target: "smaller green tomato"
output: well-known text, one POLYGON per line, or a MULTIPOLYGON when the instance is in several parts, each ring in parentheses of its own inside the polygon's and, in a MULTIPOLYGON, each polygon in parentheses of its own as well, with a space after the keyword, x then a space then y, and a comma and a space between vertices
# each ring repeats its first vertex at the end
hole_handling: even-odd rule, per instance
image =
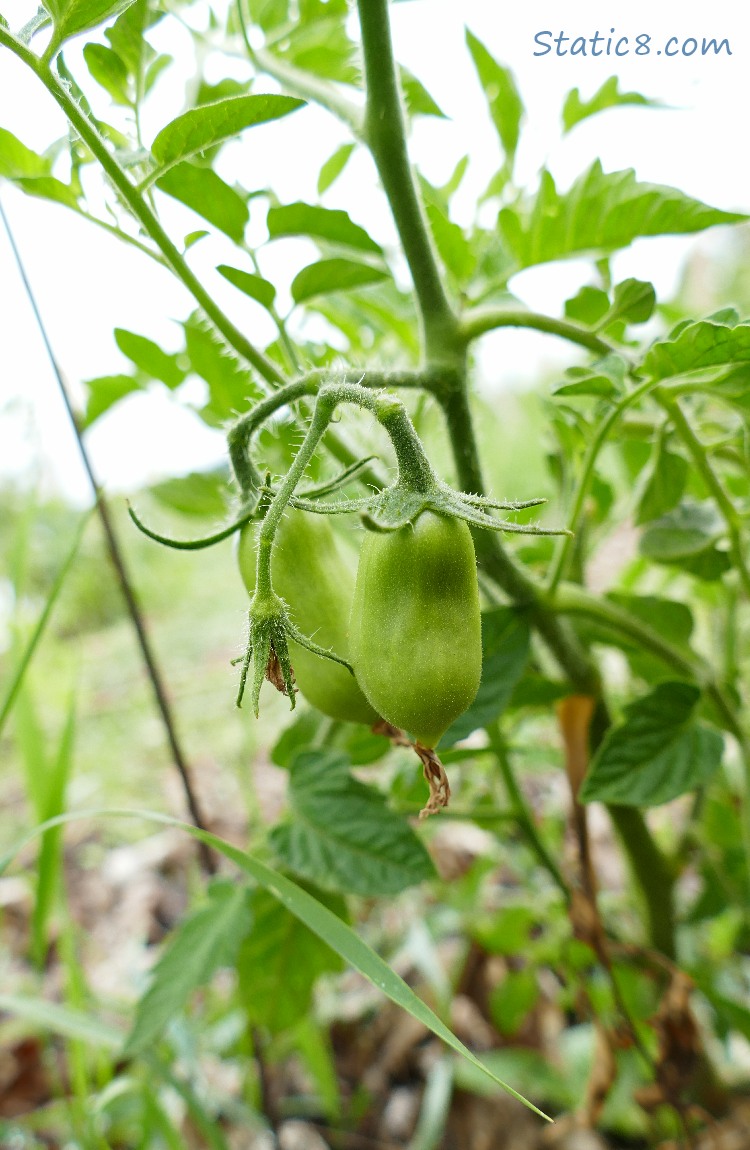
MULTIPOLYGON (((348 659, 348 622, 355 581, 353 565, 347 562, 346 549, 325 516, 289 508, 277 531, 272 560, 272 576, 275 589, 288 605, 294 623, 318 644, 343 658, 348 659)), ((297 685, 302 695, 320 711, 334 719, 372 724, 380 717, 367 701, 354 676, 345 668, 290 641, 290 655, 297 685)), ((240 531, 238 553, 240 572, 250 595, 255 591, 256 572, 255 528, 251 523, 240 531)))
POLYGON ((409 732, 422 745, 433 749, 450 725, 475 699, 481 676, 481 618, 474 548, 469 529, 464 521, 427 511, 420 514, 414 523, 393 532, 366 532, 361 550, 350 625, 350 649, 356 676, 371 704, 388 722, 409 732))

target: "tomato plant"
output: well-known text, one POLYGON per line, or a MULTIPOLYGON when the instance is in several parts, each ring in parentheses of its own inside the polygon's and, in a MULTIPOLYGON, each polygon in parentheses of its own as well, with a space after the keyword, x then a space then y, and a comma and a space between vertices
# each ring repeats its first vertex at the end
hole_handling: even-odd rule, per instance
MULTIPOLYGON (((428 115, 437 133, 446 127, 439 103, 395 58, 389 24, 411 5, 339 0, 238 0, 206 10, 205 0, 48 0, 16 28, 0 15, 0 62, 18 67, 66 115, 66 134, 37 153, 10 129, 23 101, 2 108, 0 176, 59 211, 71 211, 177 282, 195 303, 169 348, 151 334, 116 328, 115 343, 127 366, 87 381, 83 433, 149 391, 226 435, 231 471, 185 476, 152 490, 161 507, 201 522, 201 539, 154 538, 194 551, 240 532, 240 567, 250 597, 239 683, 261 720, 247 737, 221 681, 221 703, 184 709, 183 722, 212 717, 284 771, 285 808, 271 827, 250 803, 245 824, 253 855, 217 842, 244 878, 212 885, 204 906, 180 923, 137 1006, 126 1057, 112 1058, 111 1078, 74 1056, 75 1115, 97 1114, 91 1144, 141 1145, 149 1137, 107 1125, 106 1107, 132 1092, 135 1116, 159 1114, 164 1144, 180 1144, 169 1123, 177 1094, 194 1119, 207 1092, 184 1068, 201 1041, 167 1024, 190 1016, 192 995, 222 964, 238 971, 235 1029, 206 1025, 205 1032, 240 1033, 241 1099, 270 1095, 267 1061, 296 1046, 332 1115, 344 1124, 324 1027, 297 1025, 314 1014, 315 979, 344 959, 471 1063, 473 1056, 347 923, 346 895, 383 898, 432 879, 404 914, 425 913, 409 943, 443 1010, 453 976, 462 988, 495 979, 475 1004, 498 1047, 560 1033, 552 1055, 539 1041, 530 1090, 583 1125, 608 1124, 629 1140, 682 1136, 696 1115, 721 1113, 734 1072, 718 1039, 750 1034, 746 997, 750 928, 750 668, 745 650, 750 582, 748 553, 750 304, 738 232, 731 275, 702 276, 699 316, 684 290, 658 300, 653 283, 625 272, 619 254, 638 241, 746 222, 747 216, 624 171, 606 171, 595 155, 568 188, 545 166, 523 187, 515 164, 527 114, 512 70, 468 30, 465 41, 496 137, 496 169, 480 188, 464 156, 440 178, 411 164, 411 122, 428 115), (482 398, 478 342, 509 327, 562 341, 575 362, 537 380, 535 396, 482 398), (317 145, 316 123, 335 121, 340 138, 303 199, 280 190, 245 148, 245 133, 285 132, 287 116, 317 145), (460 781, 460 815, 481 831, 481 848, 453 884, 437 880, 425 843, 439 856, 442 838, 410 817, 443 809, 451 796, 443 765, 460 781), (173 81, 169 33, 196 50, 184 108, 164 114, 153 94, 173 81), (586 814, 591 802, 607 806, 606 851, 625 857, 600 869, 586 814), (550 265, 554 308, 535 311, 524 273, 550 265), (440 943, 461 930, 471 966, 444 969, 440 943), (364 173, 391 211, 385 224, 352 186, 364 173), (357 575, 327 517, 337 515, 361 548, 357 575), (301 707, 281 732, 269 682, 301 707), (420 753, 432 800, 421 810, 410 745, 420 753), (291 239, 295 264, 286 283, 274 256, 291 239), (351 771, 387 759, 375 782, 351 771), (393 745, 363 726, 381 717, 393 745), (136 1061, 161 1041, 171 1057, 136 1061), (693 986, 705 996, 699 1020, 690 1005, 693 986), (572 1048, 584 1054, 567 1076, 572 1048)), ((60 813, 71 756, 72 718, 57 757, 40 754, 33 709, 19 687, 36 647, 20 657, 0 718, 13 720, 37 821, 60 813)), ((192 817, 205 826, 160 671, 105 513, 104 524, 192 817)), ((35 960, 76 951, 70 937, 47 926, 61 860, 58 838, 45 834, 33 930, 35 960)), ((608 79, 588 100, 571 90, 562 109, 562 138, 588 118, 654 103, 608 79)), ((415 1145, 450 1104, 454 1067, 436 1060, 415 1145)), ((220 1141, 236 1100, 195 1121, 220 1141)), ((68 1035, 103 1034, 74 1016, 49 1013, 68 1035)), ((185 680, 202 692, 212 661, 193 658, 185 680)), ((198 610, 181 627, 199 647, 206 621, 198 610)), ((365 931, 385 949, 399 944, 367 921, 365 931)), ((69 976, 76 1010, 87 997, 69 976)))

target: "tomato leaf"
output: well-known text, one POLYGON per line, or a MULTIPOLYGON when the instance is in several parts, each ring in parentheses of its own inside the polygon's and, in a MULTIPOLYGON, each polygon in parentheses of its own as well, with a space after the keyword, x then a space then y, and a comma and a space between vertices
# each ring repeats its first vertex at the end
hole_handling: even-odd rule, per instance
POLYGON ((133 377, 123 374, 99 377, 84 382, 87 396, 83 427, 88 428, 102 415, 127 395, 142 389, 141 383, 133 377))
POLYGON ((650 694, 625 707, 625 722, 609 732, 593 761, 580 793, 581 802, 601 801, 631 806, 656 806, 671 800, 706 783, 719 767, 723 751, 723 738, 714 730, 693 720, 700 695, 698 687, 682 682, 660 683, 650 694))
POLYGON ((697 503, 685 501, 671 511, 648 525, 640 539, 640 551, 645 556, 659 562, 672 562, 696 555, 710 547, 723 534, 724 525, 712 503, 697 503))
POLYGON ((345 291, 384 280, 389 277, 387 272, 370 264, 360 263, 341 258, 333 258, 316 262, 302 269, 294 279, 291 288, 291 293, 295 303, 299 304, 316 296, 345 291))
POLYGON ((673 509, 683 496, 689 473, 689 465, 684 457, 669 450, 661 443, 654 454, 649 476, 638 504, 635 521, 638 526, 658 519, 673 509))
POLYGON ((505 153, 507 166, 512 167, 520 136, 520 128, 524 113, 524 107, 513 76, 512 72, 497 62, 478 38, 466 29, 466 41, 481 83, 485 91, 491 116, 505 153))
POLYGON ((114 334, 116 343, 120 351, 137 366, 149 378, 161 381, 170 389, 176 388, 185 379, 185 373, 178 364, 175 356, 164 352, 158 344, 146 337, 120 328, 114 328, 114 334))
POLYGON ((618 76, 610 76, 600 87, 589 100, 583 101, 577 87, 568 92, 563 106, 562 115, 564 133, 569 132, 574 126, 587 118, 607 109, 623 106, 635 106, 657 108, 667 107, 662 102, 648 98, 637 92, 625 92, 620 90, 618 76))
POLYGON ((343 171, 347 164, 355 148, 355 144, 349 143, 338 148, 321 167, 317 184, 317 191, 320 196, 329 189, 343 171))
POLYGON ((249 217, 248 207, 243 197, 212 170, 187 162, 173 166, 156 181, 156 188, 184 204, 236 242, 241 244, 249 217))
POLYGON ((280 95, 245 95, 226 98, 188 110, 169 123, 157 134, 151 149, 156 160, 165 168, 187 159, 229 139, 250 127, 280 118, 303 106, 305 101, 292 97, 280 95))
POLYGON ((400 82, 407 110, 410 116, 422 115, 443 118, 448 118, 421 82, 405 67, 399 65, 400 82))
MULTIPOLYGON (((315 982, 321 974, 343 969, 343 962, 328 946, 270 893, 258 888, 250 896, 252 928, 241 945, 236 964, 239 978, 239 989, 245 1010, 252 1024, 265 1027, 274 1034, 295 1026, 310 1010, 315 982)), ((340 919, 346 920, 346 906, 343 899, 313 888, 308 892, 340 919)))
POLYGON ((158 502, 171 509, 185 515, 222 520, 227 514, 227 483, 228 475, 225 468, 220 468, 213 471, 193 472, 183 476, 168 479, 152 485, 149 489, 150 493, 158 502))
POLYGON ((696 200, 671 187, 638 182, 632 169, 605 174, 598 159, 565 193, 559 193, 550 172, 544 169, 537 195, 521 209, 504 208, 499 215, 499 224, 503 239, 515 260, 517 270, 585 252, 612 252, 626 247, 638 237, 671 234, 689 234, 715 225, 740 222, 747 218, 744 214, 723 211, 696 200))
POLYGON ((131 4, 134 0, 44 0, 44 5, 52 17, 55 29, 54 36, 55 42, 59 44, 77 33, 91 29, 122 12, 131 4))
POLYGON ((268 210, 267 223, 270 238, 274 239, 289 236, 303 235, 372 253, 382 254, 382 249, 368 234, 364 229, 352 221, 347 212, 297 202, 286 205, 273 206, 268 210))
POLYGON ((527 620, 512 608, 502 607, 482 614, 482 677, 476 698, 467 711, 455 721, 441 739, 439 745, 441 749, 447 748, 498 718, 507 705, 513 692, 523 673, 528 659, 530 640, 530 630, 527 620))
POLYGON ((390 810, 380 792, 354 779, 350 774, 348 756, 329 750, 309 750, 298 753, 291 766, 289 798, 292 812, 291 820, 270 832, 270 843, 280 860, 295 873, 318 884, 325 889, 369 896, 393 894, 433 876, 434 868, 424 847, 405 819, 390 810))
POLYGON ((667 339, 654 343, 643 360, 642 369, 645 374, 659 380, 689 372, 694 372, 704 369, 719 369, 736 370, 738 364, 746 367, 750 362, 750 322, 739 323, 735 312, 729 311, 720 316, 683 325, 667 339))
POLYGON ((124 1048, 124 1056, 131 1056, 148 1049, 159 1037, 164 1028, 185 1005, 191 993, 209 980, 218 969, 233 963, 241 942, 248 932, 252 922, 247 889, 227 881, 220 881, 211 886, 207 904, 184 920, 171 937, 153 972, 152 983, 137 1004, 133 1026, 124 1048))
POLYGON ((217 271, 235 287, 267 309, 271 308, 275 299, 276 289, 270 282, 258 275, 226 265, 217 266, 217 271))

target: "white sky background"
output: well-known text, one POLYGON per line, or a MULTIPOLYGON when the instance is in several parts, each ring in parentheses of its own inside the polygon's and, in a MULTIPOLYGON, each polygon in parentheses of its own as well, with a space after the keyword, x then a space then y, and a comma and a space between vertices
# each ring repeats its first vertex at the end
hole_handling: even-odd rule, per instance
MULTIPOLYGON (((745 113, 750 97, 750 18, 741 0, 717 0, 698 9, 679 0, 631 0, 627 5, 588 0, 535 0, 511 5, 489 0, 412 0, 391 6, 397 57, 421 79, 451 120, 418 119, 411 144, 412 154, 433 182, 447 180, 456 161, 467 151, 473 160, 456 206, 458 219, 500 164, 497 143, 463 38, 464 23, 515 73, 528 113, 518 167, 519 179, 531 179, 545 161, 563 189, 598 155, 606 170, 634 167, 640 180, 670 184, 721 208, 750 211, 750 175, 745 144, 745 113), (676 110, 617 109, 585 121, 561 142, 558 118, 565 92, 576 85, 587 98, 613 73, 621 77, 621 87, 660 99, 676 110), (608 35, 614 26, 617 36, 652 35, 651 56, 534 57, 534 34, 545 29, 574 36, 608 35), (671 36, 729 39, 733 55, 667 58, 654 52, 671 36)), ((147 335, 170 350, 180 345, 176 323, 193 309, 193 301, 170 273, 66 211, 1 185, 0 192, 59 360, 72 382, 130 369, 111 337, 115 325, 147 335)), ((42 473, 46 485, 81 503, 89 493, 48 364, 4 234, 0 228, 0 478, 42 473)), ((127 489, 159 476, 209 466, 224 457, 224 440, 160 390, 128 399, 97 424, 88 438, 95 468, 108 489, 127 489)), ((315 201, 318 168, 347 134, 329 115, 310 107, 267 127, 254 128, 223 150, 217 170, 249 187, 272 185, 283 201, 315 201)), ((0 49, 0 125, 39 151, 65 131, 63 117, 37 79, 6 51, 0 49)), ((481 360, 483 387, 495 388, 528 383, 553 364, 570 362, 566 348, 545 336, 505 330, 485 338, 481 360)), ((191 264, 239 326, 258 344, 274 336, 263 310, 230 287, 214 270, 219 262, 241 262, 230 240, 203 239, 189 254, 191 264)), ((158 83, 143 125, 146 141, 183 109, 185 84, 193 70, 189 37, 167 19, 149 35, 154 46, 177 57, 158 83)), ((367 157, 359 152, 322 202, 346 209, 381 242, 392 242, 394 231, 367 157)), ((616 259, 615 273, 653 279, 659 292, 671 291, 688 248, 715 243, 718 232, 697 240, 642 240, 616 259)), ((559 315, 564 300, 589 278, 588 265, 574 261, 523 272, 511 285, 527 304, 559 315)), ((263 274, 283 288, 316 251, 302 241, 283 241, 260 253, 263 274)), ((176 241, 202 224, 191 212, 162 196, 163 219, 176 241)), ((72 44, 65 57, 99 113, 117 123, 72 44)), ((28 0, 0 0, 0 9, 12 27, 19 27, 36 9, 28 0)), ((256 207, 249 238, 264 238, 263 214, 256 207)))

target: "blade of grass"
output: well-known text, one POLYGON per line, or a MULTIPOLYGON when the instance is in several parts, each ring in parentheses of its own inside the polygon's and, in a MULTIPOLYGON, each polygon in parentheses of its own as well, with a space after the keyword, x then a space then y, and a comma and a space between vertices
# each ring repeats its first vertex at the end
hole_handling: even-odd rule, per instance
POLYGON ((154 812, 132 810, 100 809, 59 815, 36 828, 0 860, 0 875, 25 844, 52 827, 83 818, 120 817, 137 818, 183 829, 197 839, 220 852, 276 898, 343 959, 395 1003, 424 1025, 447 1045, 513 1097, 546 1121, 553 1121, 531 1102, 498 1077, 467 1047, 452 1032, 434 1012, 414 992, 402 978, 345 923, 292 880, 216 836, 177 819, 154 812))
POLYGON ((53 608, 80 547, 84 533, 92 512, 88 512, 82 517, 71 548, 53 583, 42 611, 38 619, 31 636, 22 653, 15 671, 11 676, 10 684, 0 706, 0 737, 5 723, 10 714, 30 663, 48 624, 53 608))
MULTIPOLYGON (((36 898, 31 921, 31 943, 30 948, 32 960, 39 966, 43 964, 47 950, 47 924, 55 903, 61 867, 61 843, 62 827, 56 827, 45 833, 42 838, 38 856, 36 898)), ((57 754, 45 774, 45 793, 42 805, 42 821, 63 813, 65 805, 65 797, 72 766, 76 716, 74 698, 71 699, 57 754)))

